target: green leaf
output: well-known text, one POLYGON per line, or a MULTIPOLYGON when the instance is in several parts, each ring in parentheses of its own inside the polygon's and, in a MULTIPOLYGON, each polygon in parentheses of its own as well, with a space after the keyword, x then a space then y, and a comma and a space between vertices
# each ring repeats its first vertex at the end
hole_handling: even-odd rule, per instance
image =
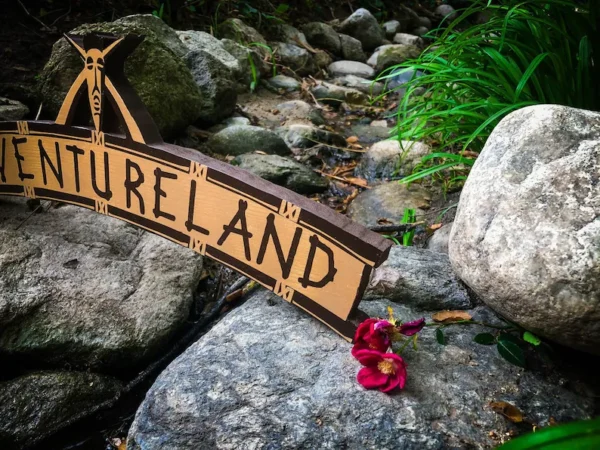
POLYGON ((497 346, 498 351, 501 356, 509 362, 514 365, 521 367, 525 367, 525 357, 523 351, 517 344, 510 340, 499 340, 497 346))
POLYGON ((587 450, 594 450, 600 448, 600 418, 590 420, 573 422, 547 427, 537 431, 514 439, 499 447, 500 450, 560 450, 566 449, 587 450))
POLYGON ((527 331, 523 334, 523 340, 535 346, 539 346, 541 343, 541 339, 532 333, 527 331))
POLYGON ((288 11, 289 7, 289 4, 283 3, 281 5, 280 3, 275 11, 275 14, 283 14, 288 11))
POLYGON ((443 345, 447 345, 447 339, 444 334, 441 328, 437 328, 439 329, 436 329, 436 339, 439 344, 443 345))
POLYGON ((475 336, 474 339, 475 342, 482 345, 491 345, 495 343, 495 338, 492 334, 488 333, 480 333, 475 336))

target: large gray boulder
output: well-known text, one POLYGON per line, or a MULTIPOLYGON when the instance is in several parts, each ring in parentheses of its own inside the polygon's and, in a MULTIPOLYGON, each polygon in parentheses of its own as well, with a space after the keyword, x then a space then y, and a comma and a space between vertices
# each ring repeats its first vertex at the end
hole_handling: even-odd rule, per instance
POLYGON ((312 22, 304 25, 301 28, 306 37, 306 38, 311 45, 331 52, 335 55, 341 55, 341 42, 338 33, 329 25, 319 22, 312 22))
POLYGON ((74 206, 66 206, 34 215, 25 221, 30 212, 21 199, 0 202, 0 353, 14 357, 28 363, 108 370, 134 367, 156 356, 185 324, 202 269, 202 258, 190 250, 119 220, 74 206))
POLYGON ((0 447, 4 449, 23 448, 32 444, 43 434, 56 431, 82 412, 114 397, 119 393, 122 387, 120 382, 112 378, 90 373, 70 371, 45 371, 22 376, 6 381, 0 382, 0 447))
MULTIPOLYGON (((490 401, 507 401, 522 410, 527 419, 540 426, 546 426, 552 418, 559 422, 590 417, 593 413, 593 399, 572 392, 557 382, 560 372, 554 368, 550 373, 526 371, 511 365, 501 358, 495 348, 474 343, 473 336, 485 329, 477 326, 446 328, 449 345, 438 345, 432 327, 426 327, 419 339, 418 351, 406 350, 403 355, 409 368, 405 389, 394 396, 362 388, 355 379, 361 365, 350 355, 351 346, 317 320, 270 292, 260 290, 227 316, 178 358, 159 376, 137 412, 127 440, 127 450, 188 450, 241 448, 358 449, 401 449, 490 448, 497 445, 496 437, 517 433, 519 428, 489 408, 490 401)), ((362 302, 360 307, 373 316, 387 316, 386 306, 392 306, 397 316, 407 321, 419 318, 423 313, 414 308, 383 301, 362 302)), ((488 309, 482 307, 471 312, 476 319, 493 321, 488 309)))
MULTIPOLYGON (((73 30, 71 34, 82 35, 94 32, 112 33, 117 35, 136 34, 145 36, 144 40, 125 61, 125 75, 148 110, 164 138, 172 136, 199 118, 202 113, 203 99, 191 73, 182 59, 188 50, 178 37, 174 30, 170 29, 163 21, 150 15, 124 17, 114 22, 88 24, 82 25, 73 30)), ((45 110, 53 115, 57 114, 69 89, 83 68, 83 64, 80 56, 65 39, 61 38, 54 44, 51 56, 39 77, 38 88, 45 110)))
POLYGON ((340 31, 357 39, 361 42, 364 49, 368 51, 374 49, 382 44, 385 37, 383 30, 381 29, 377 20, 369 11, 363 8, 361 8, 356 10, 353 14, 343 21, 340 27, 340 31))
POLYGON ((466 287, 457 277, 453 271, 447 254, 438 253, 420 248, 395 245, 391 249, 388 259, 379 267, 375 269, 365 293, 365 299, 376 298, 384 298, 402 304, 409 304, 420 310, 457 310, 468 309, 474 306, 466 287))
POLYGON ((229 66, 213 55, 210 51, 199 49, 188 52, 185 58, 186 62, 201 93, 201 110, 199 116, 199 120, 209 124, 214 124, 219 122, 232 114, 235 108, 237 100, 236 75, 231 70, 229 66))
POLYGON ((271 182, 285 187, 291 190, 299 193, 308 195, 321 192, 327 189, 329 183, 326 178, 320 176, 308 167, 290 158, 277 155, 245 154, 236 157, 231 163, 259 176, 271 182))
POLYGON ((290 151, 284 140, 272 131, 257 126, 243 125, 235 125, 226 128, 210 137, 207 144, 211 151, 224 156, 229 155, 234 156, 257 151, 261 151, 268 154, 289 155, 290 151))
POLYGON ((373 187, 360 193, 350 204, 347 214, 349 218, 367 227, 378 226, 381 219, 387 223, 399 224, 404 214, 405 209, 415 209, 418 217, 423 215, 425 211, 430 207, 431 199, 431 194, 425 189, 417 185, 412 185, 408 188, 406 184, 401 184, 397 182, 387 182, 373 187))
POLYGON ((449 242, 449 253, 454 268, 460 277, 490 306, 509 319, 540 335, 577 349, 600 354, 600 219, 600 184, 597 177, 600 172, 600 114, 561 106, 541 105, 521 109, 504 118, 493 132, 476 162, 463 189, 449 242))

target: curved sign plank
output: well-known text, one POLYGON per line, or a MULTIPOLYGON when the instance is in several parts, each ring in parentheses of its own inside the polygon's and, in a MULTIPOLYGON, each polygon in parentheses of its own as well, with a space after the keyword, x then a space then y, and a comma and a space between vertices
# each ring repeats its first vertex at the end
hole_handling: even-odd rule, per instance
POLYGON ((389 241, 324 206, 237 168, 205 156, 197 151, 164 143, 147 111, 123 75, 123 61, 142 39, 133 35, 121 38, 105 35, 89 35, 85 37, 67 36, 68 41, 79 51, 85 66, 71 88, 55 122, 37 121, 0 122, 0 193, 5 194, 61 201, 87 208, 129 222, 218 261, 250 277, 288 301, 307 311, 350 341, 356 328, 348 319, 360 300, 373 269, 386 259, 391 245, 389 241), (87 115, 80 113, 82 105, 89 109, 87 115))

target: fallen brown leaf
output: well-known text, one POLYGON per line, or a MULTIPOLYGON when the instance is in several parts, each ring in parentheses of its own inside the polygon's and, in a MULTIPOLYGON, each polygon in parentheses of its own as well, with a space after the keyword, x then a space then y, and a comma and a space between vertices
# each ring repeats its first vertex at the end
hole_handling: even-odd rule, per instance
POLYGON ((436 313, 432 315, 432 320, 439 323, 443 323, 447 324, 449 323, 453 323, 466 320, 471 320, 472 316, 466 311, 455 310, 453 311, 443 311, 436 313))
POLYGON ((521 411, 515 406, 507 402, 502 401, 498 402, 491 402, 490 405, 493 411, 504 416, 514 423, 519 423, 523 422, 523 415, 521 411))
POLYGON ((380 225, 393 225, 393 222, 386 218, 378 218, 377 220, 377 224, 380 225))
POLYGON ((433 224, 428 227, 432 230, 436 230, 442 227, 443 224, 441 223, 436 223, 438 224, 433 224))
POLYGON ((264 155, 268 154, 266 152, 259 150, 257 150, 253 152, 256 154, 264 155))
POLYGON ((353 144, 358 142, 359 138, 356 136, 351 136, 345 139, 348 144, 353 144))
POLYGON ((359 177, 346 177, 345 179, 355 185, 362 186, 367 186, 368 184, 367 180, 359 177))

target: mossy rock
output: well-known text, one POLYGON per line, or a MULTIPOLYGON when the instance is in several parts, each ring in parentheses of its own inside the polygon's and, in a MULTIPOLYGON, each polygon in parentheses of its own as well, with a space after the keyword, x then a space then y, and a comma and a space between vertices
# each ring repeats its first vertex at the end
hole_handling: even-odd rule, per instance
MULTIPOLYGON (((145 105, 164 138, 172 136, 193 122, 200 116, 202 101, 201 94, 190 71, 181 57, 186 50, 173 30, 156 22, 161 20, 147 16, 130 16, 114 22, 82 25, 73 30, 71 34, 82 35, 94 32, 111 33, 117 35, 135 34, 146 36, 141 43, 125 61, 125 75, 145 105), (164 38, 172 32, 179 45, 172 39, 164 38)), ((38 88, 45 110, 53 115, 57 114, 71 85, 83 68, 81 59, 65 38, 61 38, 54 44, 52 53, 40 76, 38 88)))

